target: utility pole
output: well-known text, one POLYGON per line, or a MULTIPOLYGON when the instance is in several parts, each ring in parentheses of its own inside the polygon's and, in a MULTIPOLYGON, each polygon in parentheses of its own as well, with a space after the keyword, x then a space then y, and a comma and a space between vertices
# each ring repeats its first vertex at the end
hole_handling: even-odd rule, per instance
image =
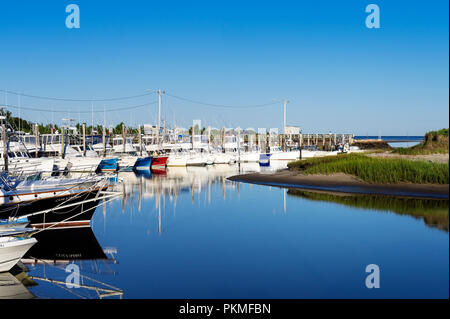
POLYGON ((286 111, 287 105, 289 102, 288 100, 284 99, 283 108, 284 108, 284 112, 283 129, 283 136, 282 140, 283 144, 283 150, 286 151, 286 138, 285 138, 287 133, 286 130, 287 123, 286 120, 286 111))
POLYGON ((93 127, 94 129, 93 124, 94 120, 93 119, 93 102, 91 102, 91 136, 93 136, 93 127))
POLYGON ((159 153, 159 142, 160 138, 159 137, 160 129, 160 125, 161 107, 161 89, 159 89, 158 92, 158 114, 157 131, 157 150, 159 153))
POLYGON ((283 107, 284 109, 283 126, 283 133, 286 134, 286 128, 287 124, 286 119, 286 111, 287 105, 289 102, 288 100, 284 99, 283 107))

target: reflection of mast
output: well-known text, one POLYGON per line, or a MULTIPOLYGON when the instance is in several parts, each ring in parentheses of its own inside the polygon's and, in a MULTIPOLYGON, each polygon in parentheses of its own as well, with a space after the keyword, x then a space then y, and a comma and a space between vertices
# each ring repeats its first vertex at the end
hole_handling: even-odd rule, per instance
POLYGON ((283 189, 283 201, 284 207, 283 205, 284 209, 284 213, 286 214, 286 197, 287 189, 283 189))
POLYGON ((158 194, 158 233, 161 234, 161 209, 160 194, 158 194))
POLYGON ((139 180, 139 192, 138 207, 138 211, 142 210, 141 209, 141 205, 142 193, 142 176, 139 180))
POLYGON ((208 203, 210 203, 211 199, 211 179, 208 175, 208 203))
POLYGON ((223 199, 227 198, 226 197, 225 182, 225 177, 222 176, 222 183, 223 199))
POLYGON ((106 201, 107 200, 103 199, 102 208, 103 208, 103 212, 104 228, 104 233, 106 229, 106 201))
POLYGON ((242 184, 238 182, 237 184, 238 194, 238 198, 240 198, 240 184, 242 184))
POLYGON ((194 204, 194 180, 192 180, 191 189, 192 204, 194 204))
POLYGON ((122 189, 123 188, 122 205, 122 212, 123 214, 124 210, 126 202, 126 194, 125 187, 125 183, 121 184, 123 185, 122 189))
POLYGON ((177 182, 175 179, 174 184, 174 216, 176 212, 177 199, 177 195, 178 191, 177 186, 177 182))
MULTIPOLYGON (((91 279, 95 282, 112 288, 104 288, 95 286, 91 286, 83 284, 71 283, 74 288, 82 288, 95 291, 100 299, 114 296, 118 296, 121 300, 123 296, 123 292, 122 290, 106 284, 96 280, 91 279)), ((33 280, 37 280, 52 283, 68 291, 81 298, 85 298, 83 296, 75 293, 73 289, 66 289, 67 282, 58 280, 34 276, 30 276, 33 280)), ((86 276, 80 275, 89 279, 91 278, 86 276)))

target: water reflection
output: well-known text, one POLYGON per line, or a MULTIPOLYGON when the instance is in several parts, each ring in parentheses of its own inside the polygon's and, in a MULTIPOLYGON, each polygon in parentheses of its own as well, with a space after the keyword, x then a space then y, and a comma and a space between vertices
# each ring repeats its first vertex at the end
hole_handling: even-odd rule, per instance
POLYGON ((88 298, 122 297, 123 291, 106 283, 90 277, 92 275, 115 275, 115 271, 110 266, 116 263, 114 254, 118 252, 114 249, 103 249, 97 240, 91 227, 82 227, 78 228, 64 228, 43 230, 33 235, 38 241, 27 253, 22 260, 21 263, 30 269, 26 269, 31 273, 30 278, 37 283, 49 283, 69 293, 71 297, 88 298), (66 279, 68 275, 66 271, 66 267, 73 264, 76 265, 80 271, 81 284, 75 286, 78 289, 68 289, 66 286, 66 279), (36 271, 40 275, 33 275, 36 271))
POLYGON ((16 266, 9 272, 0 273, 0 299, 32 299, 36 297, 29 291, 27 287, 35 286, 36 284, 21 268, 16 266))
POLYGON ((144 173, 140 172, 121 172, 118 177, 123 183, 116 185, 116 190, 122 191, 122 212, 125 212, 128 203, 137 198, 137 211, 140 212, 143 200, 153 200, 155 209, 157 216, 157 233, 161 234, 165 231, 162 222, 167 200, 176 212, 177 202, 180 195, 189 193, 193 205, 199 200, 201 194, 206 192, 207 202, 211 204, 212 196, 212 186, 216 184, 220 185, 222 190, 222 199, 226 199, 228 190, 237 191, 238 196, 240 196, 240 183, 231 182, 226 178, 235 174, 266 171, 271 171, 286 167, 285 164, 271 167, 260 167, 258 163, 247 163, 239 165, 216 165, 201 167, 171 167, 166 169, 163 174, 157 171, 144 173))
POLYGON ((382 266, 396 274, 389 289, 380 290, 376 297, 407 297, 440 296, 445 294, 445 278, 448 274, 448 209, 448 200, 419 200, 360 195, 356 196, 319 193, 233 182, 226 178, 239 173, 261 171, 261 166, 252 164, 178 168, 170 168, 163 174, 154 171, 145 173, 121 172, 114 187, 122 192, 122 197, 99 206, 90 227, 84 228, 46 230, 37 234, 38 242, 23 261, 28 268, 29 282, 34 282, 34 286, 27 286, 31 297, 84 298, 112 297, 143 298, 338 298, 373 297, 373 291, 368 292, 360 278, 368 262, 384 262, 382 266), (79 265, 83 278, 80 289, 65 290, 65 266, 73 263, 79 265), (348 216, 349 207, 395 212, 390 220, 385 214, 370 213, 348 216), (430 269, 426 282, 413 294, 408 284, 423 273, 423 269, 430 269), (401 215, 423 219, 428 226, 445 230, 430 232, 425 226, 401 215), (379 227, 365 227, 369 225, 384 225, 384 236, 379 236, 379 227), (407 249, 413 242, 422 244, 413 251, 407 249), (317 203, 322 201, 343 204, 330 206, 317 203), (416 266, 404 271, 403 262, 416 266), (105 248, 99 243, 105 243, 115 248, 105 248), (403 236, 397 236, 400 228, 404 229, 403 236))
POLYGON ((375 195, 364 195, 336 194, 320 192, 303 191, 296 189, 288 189, 288 195, 295 196, 310 200, 331 202, 356 208, 397 213, 395 214, 406 215, 423 220, 426 225, 440 229, 448 232, 449 228, 449 200, 404 198, 375 195))

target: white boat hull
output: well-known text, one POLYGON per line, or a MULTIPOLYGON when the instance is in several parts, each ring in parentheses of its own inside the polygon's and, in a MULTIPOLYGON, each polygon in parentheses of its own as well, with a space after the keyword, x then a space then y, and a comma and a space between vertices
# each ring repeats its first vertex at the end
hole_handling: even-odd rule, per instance
POLYGON ((167 163, 167 166, 170 167, 185 167, 187 163, 187 157, 185 156, 169 156, 167 163))
POLYGON ((35 238, 21 239, 13 239, 10 237, 0 237, 0 272, 6 272, 10 270, 25 254, 37 241, 35 238))
POLYGON ((254 162, 259 162, 260 158, 260 153, 254 152, 250 153, 244 153, 240 155, 240 161, 241 163, 254 162))

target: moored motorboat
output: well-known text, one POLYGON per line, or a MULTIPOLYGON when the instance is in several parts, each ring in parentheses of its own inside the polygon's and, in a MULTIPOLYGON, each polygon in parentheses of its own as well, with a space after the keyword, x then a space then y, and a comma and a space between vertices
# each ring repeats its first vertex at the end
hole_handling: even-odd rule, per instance
POLYGON ((0 272, 6 272, 10 270, 25 254, 33 245, 37 243, 37 239, 33 238, 18 237, 10 236, 5 237, 0 237, 0 272))
POLYGON ((259 162, 260 166, 269 166, 270 164, 270 158, 272 154, 268 153, 260 153, 260 155, 259 162))
POLYGON ((136 161, 133 167, 134 172, 135 171, 146 170, 150 170, 151 164, 153 159, 154 158, 150 156, 148 157, 139 157, 136 161))
POLYGON ((96 169, 100 172, 114 172, 118 170, 118 158, 104 158, 106 159, 102 159, 102 160, 98 166, 98 169, 96 169))
POLYGON ((151 168, 154 169, 164 169, 166 166, 169 156, 162 155, 164 156, 154 156, 151 162, 151 168))

